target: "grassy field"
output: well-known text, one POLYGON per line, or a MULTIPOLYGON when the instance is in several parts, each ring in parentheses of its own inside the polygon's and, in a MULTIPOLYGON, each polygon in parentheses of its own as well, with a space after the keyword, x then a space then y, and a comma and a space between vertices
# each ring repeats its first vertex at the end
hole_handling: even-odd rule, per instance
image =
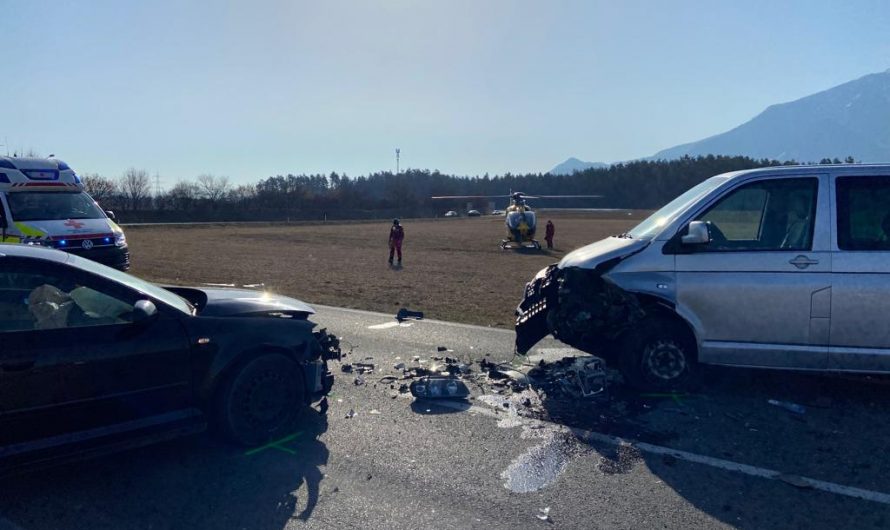
POLYGON ((514 308, 521 298, 525 283, 540 269, 560 259, 566 252, 608 235, 623 232, 638 222, 646 212, 569 212, 539 213, 541 237, 545 221, 550 217, 556 225, 555 251, 503 251, 496 246, 504 236, 503 218, 491 217, 404 221, 405 233, 403 268, 392 268, 387 264, 389 223, 335 223, 308 225, 224 225, 180 227, 131 227, 126 229, 132 257, 132 273, 159 282, 188 285, 205 283, 264 284, 269 290, 314 303, 394 313, 401 307, 424 311, 428 318, 511 328, 514 308))

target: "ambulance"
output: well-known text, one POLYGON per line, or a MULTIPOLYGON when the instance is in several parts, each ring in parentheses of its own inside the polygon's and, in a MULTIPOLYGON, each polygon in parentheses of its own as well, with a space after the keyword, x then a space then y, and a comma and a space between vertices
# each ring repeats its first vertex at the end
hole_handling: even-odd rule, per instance
POLYGON ((121 270, 129 269, 129 251, 123 231, 114 221, 114 214, 103 210, 84 190, 82 181, 66 163, 54 158, 24 158, 0 156, 0 242, 38 245, 66 251, 121 270))

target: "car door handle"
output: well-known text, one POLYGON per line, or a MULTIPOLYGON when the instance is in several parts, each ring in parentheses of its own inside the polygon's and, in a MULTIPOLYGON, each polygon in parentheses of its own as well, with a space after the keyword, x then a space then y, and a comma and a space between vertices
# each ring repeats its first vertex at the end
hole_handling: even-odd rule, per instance
POLYGON ((793 265, 799 269, 804 269, 811 265, 819 264, 819 261, 808 257, 804 255, 799 255, 788 262, 793 265))
POLYGON ((22 360, 9 361, 0 363, 0 369, 7 371, 22 371, 27 370, 33 367, 36 361, 32 359, 26 359, 22 360))

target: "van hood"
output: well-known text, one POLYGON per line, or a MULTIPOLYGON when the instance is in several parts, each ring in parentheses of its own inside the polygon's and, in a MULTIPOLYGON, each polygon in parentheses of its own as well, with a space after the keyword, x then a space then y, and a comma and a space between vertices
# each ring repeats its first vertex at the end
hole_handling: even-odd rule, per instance
POLYGON ((27 235, 38 235, 29 233, 28 229, 42 233, 43 236, 54 238, 61 236, 68 237, 80 237, 89 236, 93 237, 110 236, 115 232, 107 219, 103 218, 90 219, 52 220, 37 220, 19 221, 15 224, 27 235))
POLYGON ((612 236, 572 251, 559 262, 558 267, 562 269, 574 267, 585 269, 593 269, 602 263, 615 258, 621 258, 640 251, 649 244, 649 240, 643 239, 632 239, 628 237, 620 237, 612 236))

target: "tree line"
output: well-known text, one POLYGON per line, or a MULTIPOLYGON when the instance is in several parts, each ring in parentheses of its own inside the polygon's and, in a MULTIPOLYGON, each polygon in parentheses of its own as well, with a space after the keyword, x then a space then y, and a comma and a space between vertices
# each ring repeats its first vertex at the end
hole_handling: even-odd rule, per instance
MULTIPOLYGON (((96 174, 82 175, 85 188, 105 210, 114 210, 123 222, 168 221, 250 221, 408 217, 434 217, 448 210, 462 210, 469 206, 484 210, 493 200, 496 208, 506 207, 508 198, 492 199, 433 201, 430 197, 445 195, 506 195, 512 191, 546 195, 603 195, 600 199, 538 200, 531 202, 536 207, 647 209, 657 208, 708 177, 728 171, 799 164, 794 161, 782 161, 736 156, 709 155, 668 160, 640 160, 615 164, 605 168, 593 168, 567 175, 556 175, 548 173, 459 176, 429 170, 409 169, 399 173, 381 172, 355 177, 335 173, 307 175, 286 174, 266 177, 253 184, 234 185, 228 177, 203 174, 192 180, 182 180, 163 192, 153 191, 149 172, 131 167, 116 180, 96 174)), ((819 164, 838 164, 842 160, 825 158, 819 164)), ((851 156, 843 162, 854 163, 851 156)))

